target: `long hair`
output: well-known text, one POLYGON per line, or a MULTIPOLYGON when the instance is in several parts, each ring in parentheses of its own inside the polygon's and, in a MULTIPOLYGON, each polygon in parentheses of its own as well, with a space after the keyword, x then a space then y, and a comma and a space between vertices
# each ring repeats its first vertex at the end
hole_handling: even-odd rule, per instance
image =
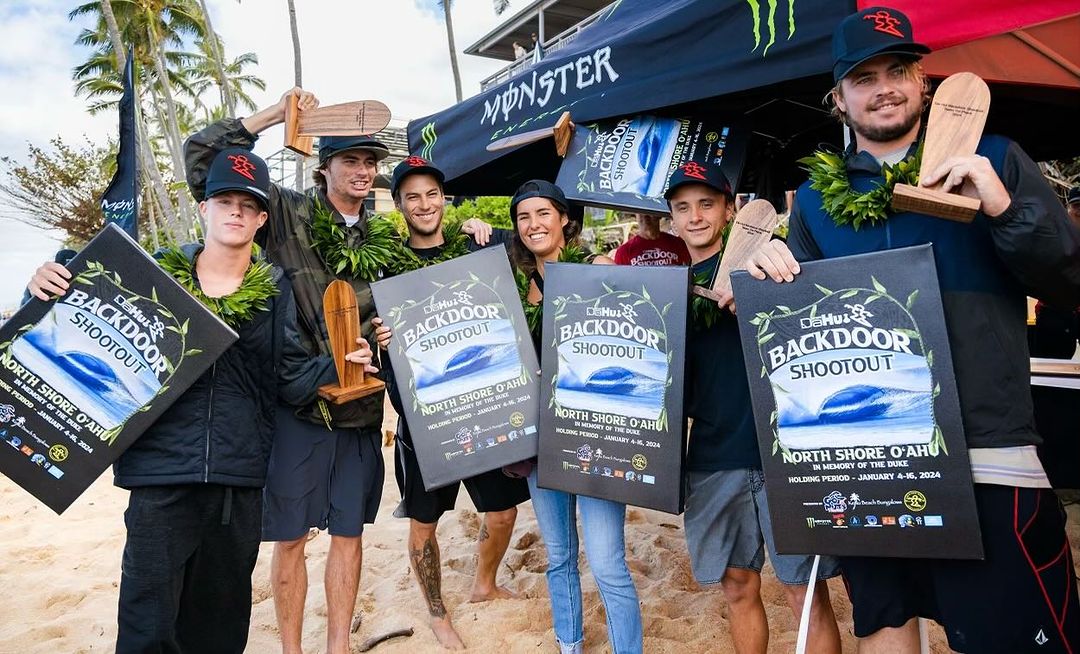
MULTIPOLYGON (((921 81, 922 105, 924 109, 929 106, 932 96, 930 90, 930 81, 918 59, 902 59, 902 65, 905 78, 921 81)), ((842 124, 847 124, 846 114, 839 109, 834 100, 838 97, 843 98, 842 79, 822 98, 822 103, 829 111, 830 115, 842 124)))

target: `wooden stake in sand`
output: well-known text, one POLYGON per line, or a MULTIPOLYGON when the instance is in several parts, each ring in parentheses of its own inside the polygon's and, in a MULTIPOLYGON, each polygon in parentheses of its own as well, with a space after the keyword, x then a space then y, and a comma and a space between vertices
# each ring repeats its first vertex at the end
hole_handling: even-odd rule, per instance
POLYGON ((389 122, 391 115, 389 108, 381 102, 373 100, 350 102, 300 112, 297 107, 298 99, 295 95, 289 98, 286 108, 284 146, 302 155, 311 156, 313 149, 313 136, 355 136, 372 134, 385 128, 389 122))
MULTIPOLYGON (((936 169, 949 157, 975 154, 987 117, 990 101, 990 94, 987 84, 974 73, 964 72, 952 75, 942 82, 935 94, 928 117, 919 174, 921 179, 936 169)), ((971 222, 982 203, 976 198, 942 190, 943 181, 931 187, 897 184, 893 190, 892 208, 896 211, 911 211, 963 222, 971 222)))
POLYGON ((335 404, 341 404, 382 390, 385 386, 383 382, 373 377, 366 377, 362 365, 346 361, 345 357, 347 353, 354 350, 361 333, 360 319, 355 292, 350 284, 342 280, 334 280, 325 291, 323 300, 325 317, 330 344, 338 377, 338 384, 327 384, 318 389, 319 395, 335 404))
POLYGON ((714 277, 711 289, 694 286, 693 293, 718 301, 722 294, 731 292, 730 273, 736 270, 745 269, 746 264, 754 252, 771 239, 772 235, 778 224, 778 216, 771 203, 763 199, 757 199, 746 204, 736 215, 724 247, 724 251, 714 277))

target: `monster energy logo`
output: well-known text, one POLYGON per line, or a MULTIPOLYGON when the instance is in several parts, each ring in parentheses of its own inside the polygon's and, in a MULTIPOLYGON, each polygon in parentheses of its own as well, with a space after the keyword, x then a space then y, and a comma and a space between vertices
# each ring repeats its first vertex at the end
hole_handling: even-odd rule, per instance
POLYGON ((435 122, 433 121, 422 127, 421 136, 424 145, 419 156, 429 160, 433 160, 432 152, 438 138, 436 133, 435 122))
MULTIPOLYGON (((762 57, 766 56, 768 49, 776 42, 776 27, 775 18, 779 0, 766 0, 768 5, 767 25, 769 38, 762 52, 762 57)), ((752 12, 753 26, 755 45, 752 51, 756 51, 761 44, 762 36, 761 4, 760 0, 746 0, 750 7, 752 12)), ((794 10, 795 0, 787 0, 788 6, 788 33, 787 40, 791 39, 795 32, 795 25, 794 10)))

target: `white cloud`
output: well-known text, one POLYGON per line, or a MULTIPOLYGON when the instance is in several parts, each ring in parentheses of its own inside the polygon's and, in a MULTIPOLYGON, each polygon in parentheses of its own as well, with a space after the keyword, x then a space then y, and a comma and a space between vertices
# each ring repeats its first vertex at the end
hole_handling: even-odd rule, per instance
MULTIPOLYGON (((421 117, 452 105, 455 101, 445 30, 439 10, 420 9, 414 0, 296 0, 306 88, 313 90, 324 104, 374 98, 388 104, 397 120, 421 117)), ((85 134, 97 142, 116 134, 116 115, 87 116, 85 99, 75 96, 70 72, 88 53, 72 44, 87 21, 72 23, 66 17, 74 3, 57 0, 6 0, 0 4, 0 87, 6 90, 0 106, 0 155, 24 160, 27 141, 42 145, 57 134, 74 143, 85 134)), ((260 108, 273 103, 293 84, 293 55, 286 3, 282 0, 209 0, 212 22, 224 40, 228 57, 255 51, 261 63, 254 72, 266 81, 268 91, 252 95, 260 108)), ((33 269, 58 248, 56 236, 1 218, 0 228, 6 247, 0 266, 0 307, 13 307, 33 269)), ((480 80, 504 64, 459 53, 504 19, 494 15, 491 0, 456 0, 452 16, 465 97, 478 93, 480 80)), ((280 127, 267 131, 256 150, 264 156, 279 150, 283 137, 280 127)), ((529 0, 515 0, 505 17, 524 6, 529 0)))

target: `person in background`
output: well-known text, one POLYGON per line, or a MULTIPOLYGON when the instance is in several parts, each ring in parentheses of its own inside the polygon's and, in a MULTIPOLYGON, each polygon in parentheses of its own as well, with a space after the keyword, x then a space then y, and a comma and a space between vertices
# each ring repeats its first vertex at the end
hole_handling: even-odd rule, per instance
POLYGON ((664 266, 671 265, 690 265, 691 259, 685 243, 681 238, 661 231, 659 216, 643 213, 635 213, 638 228, 636 233, 614 252, 615 264, 624 265, 664 266))

